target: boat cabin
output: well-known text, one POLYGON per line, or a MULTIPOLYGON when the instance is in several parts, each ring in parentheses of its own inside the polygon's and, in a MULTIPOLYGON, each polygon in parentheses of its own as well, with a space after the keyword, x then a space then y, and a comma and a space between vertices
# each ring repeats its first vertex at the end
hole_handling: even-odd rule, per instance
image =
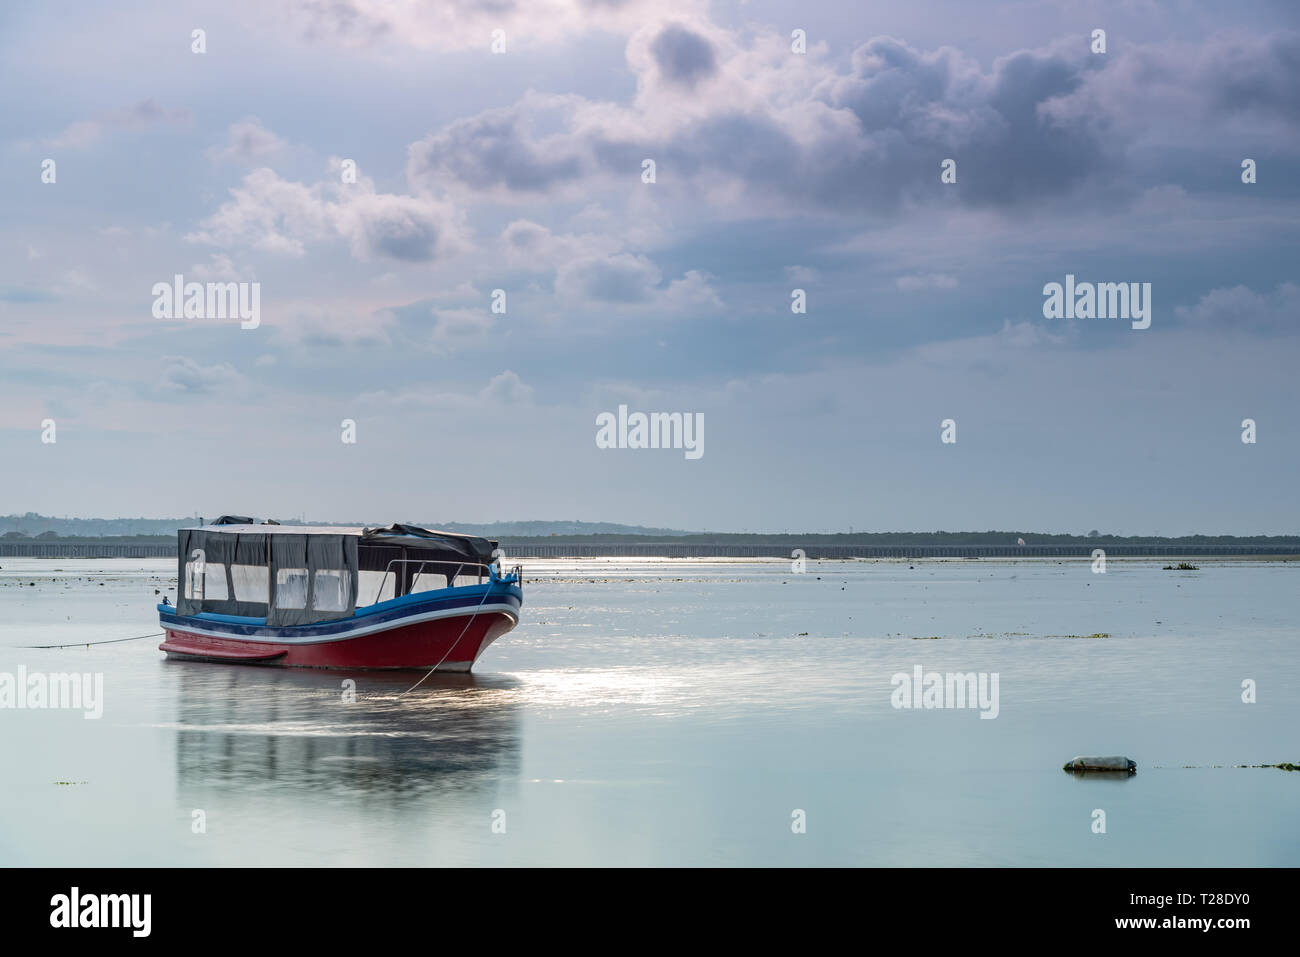
POLYGON ((238 516, 223 516, 210 525, 178 530, 178 615, 187 616, 208 613, 265 620, 268 626, 303 625, 353 616, 357 608, 397 599, 412 593, 481 582, 490 577, 497 541, 399 524, 386 528, 354 528, 323 526, 290 526, 238 516))

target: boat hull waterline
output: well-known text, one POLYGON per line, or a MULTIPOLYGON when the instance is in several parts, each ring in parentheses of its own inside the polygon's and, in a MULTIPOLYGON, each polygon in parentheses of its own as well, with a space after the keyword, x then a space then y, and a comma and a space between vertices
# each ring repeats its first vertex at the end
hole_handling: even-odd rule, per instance
POLYGON ((497 580, 487 584, 414 594, 366 608, 349 618, 303 626, 272 628, 261 620, 209 614, 180 616, 172 606, 158 606, 165 639, 158 647, 170 658, 239 664, 338 669, 436 669, 441 672, 468 672, 491 643, 517 625, 523 595, 517 585, 497 580))

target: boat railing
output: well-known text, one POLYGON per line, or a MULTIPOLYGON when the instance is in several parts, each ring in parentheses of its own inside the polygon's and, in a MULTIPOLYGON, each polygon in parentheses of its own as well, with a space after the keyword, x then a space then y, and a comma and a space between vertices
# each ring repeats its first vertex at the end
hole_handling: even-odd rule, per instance
MULTIPOLYGON (((462 569, 479 569, 476 578, 481 584, 485 571, 490 579, 492 572, 492 566, 481 563, 412 559, 393 559, 388 562, 371 604, 378 603, 394 565, 409 565, 413 564, 418 566, 411 578, 412 583, 424 572, 425 566, 455 566, 455 571, 445 577, 453 584, 460 576, 462 569)), ((515 566, 511 573, 517 576, 516 580, 522 583, 522 566, 515 566)))

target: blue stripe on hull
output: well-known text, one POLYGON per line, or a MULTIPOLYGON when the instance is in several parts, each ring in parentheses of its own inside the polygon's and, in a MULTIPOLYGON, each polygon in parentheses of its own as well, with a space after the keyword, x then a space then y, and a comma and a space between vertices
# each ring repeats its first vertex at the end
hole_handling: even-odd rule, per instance
POLYGON ((522 591, 518 586, 489 583, 412 594, 360 609, 351 617, 308 625, 267 627, 264 619, 204 613, 193 616, 178 616, 173 605, 158 605, 160 623, 166 628, 183 630, 187 627, 218 632, 231 636, 272 640, 278 638, 300 639, 308 638, 335 639, 361 627, 371 630, 390 621, 395 628, 408 619, 434 612, 463 608, 472 613, 475 607, 507 604, 517 613, 522 604, 522 591))

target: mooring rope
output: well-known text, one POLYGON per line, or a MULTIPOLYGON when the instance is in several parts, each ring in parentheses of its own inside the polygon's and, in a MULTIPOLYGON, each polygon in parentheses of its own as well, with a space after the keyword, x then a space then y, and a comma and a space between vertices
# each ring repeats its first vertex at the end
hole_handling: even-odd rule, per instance
POLYGON ((65 644, 30 646, 11 646, 16 648, 33 649, 56 649, 74 647, 88 647, 94 645, 123 642, 163 636, 166 632, 159 632, 139 636, 91 642, 77 642, 65 644))
POLYGON ((410 688, 398 695, 400 696, 416 689, 436 671, 456 647, 463 636, 476 617, 479 610, 491 592, 491 583, 489 583, 482 598, 454 643, 430 671, 410 688))

